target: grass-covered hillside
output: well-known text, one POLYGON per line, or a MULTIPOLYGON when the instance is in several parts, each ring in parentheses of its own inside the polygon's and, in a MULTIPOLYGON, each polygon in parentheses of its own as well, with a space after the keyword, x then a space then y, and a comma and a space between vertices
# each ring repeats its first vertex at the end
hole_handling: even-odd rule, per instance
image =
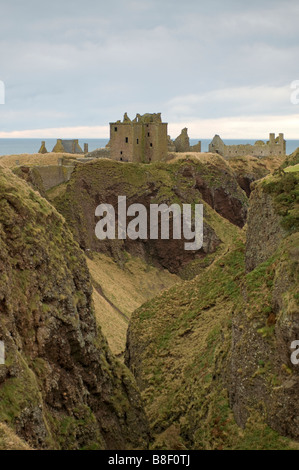
POLYGON ((114 358, 96 321, 92 299, 92 286, 84 255, 75 241, 62 216, 43 198, 9 170, 0 166, 0 337, 5 345, 5 365, 0 365, 0 445, 11 447, 17 444, 15 434, 33 448, 77 449, 84 448, 100 449, 111 448, 146 448, 148 440, 147 422, 136 385, 130 373, 114 358))
POLYGON ((107 254, 122 263, 124 251, 142 258, 148 263, 165 268, 174 273, 184 271, 191 262, 204 258, 209 254, 214 253, 219 245, 224 244, 233 230, 227 220, 236 226, 242 227, 245 223, 247 210, 247 197, 239 186, 231 169, 221 157, 215 156, 208 162, 192 158, 176 161, 172 164, 160 163, 145 165, 117 162, 106 160, 94 161, 87 164, 77 165, 69 182, 58 190, 48 191, 48 198, 65 217, 76 239, 82 248, 107 254), (95 216, 95 209, 99 203, 110 203, 117 210, 117 196, 127 196, 127 205, 134 203, 142 204, 148 209, 150 204, 161 203, 195 204, 205 202, 205 239, 203 248, 197 253, 184 250, 184 240, 148 240, 144 241, 118 240, 99 241, 95 235, 95 226, 98 220, 95 216))
POLYGON ((141 389, 154 438, 152 447, 164 449, 275 449, 298 448, 298 444, 289 439, 299 439, 297 418, 299 414, 297 395, 299 380, 298 366, 292 365, 290 345, 299 336, 299 310, 298 287, 299 243, 297 222, 298 212, 298 174, 294 178, 282 174, 264 180, 257 184, 251 198, 246 242, 240 235, 225 254, 194 279, 173 287, 152 301, 145 304, 133 314, 129 328, 126 361, 134 374, 141 389))

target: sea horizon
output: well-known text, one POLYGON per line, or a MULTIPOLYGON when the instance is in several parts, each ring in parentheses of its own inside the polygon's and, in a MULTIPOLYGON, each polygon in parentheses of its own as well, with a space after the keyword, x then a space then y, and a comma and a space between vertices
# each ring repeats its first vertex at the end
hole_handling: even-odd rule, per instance
MULTIPOLYGON (((0 156, 7 155, 33 154, 38 153, 42 141, 44 141, 48 152, 51 152, 57 141, 57 139, 51 138, 42 138, 44 139, 36 138, 0 138, 0 156)), ((109 141, 109 138, 101 138, 97 139, 91 138, 79 138, 79 144, 83 150, 85 142, 89 147, 89 151, 92 151, 96 149, 105 147, 109 141)), ((224 143, 228 145, 253 144, 257 141, 262 139, 254 138, 256 139, 223 139, 224 143)), ((295 140, 286 140, 286 154, 288 155, 294 152, 299 146, 299 139, 295 140)), ((202 143, 202 152, 207 152, 209 144, 212 139, 190 138, 190 145, 195 145, 200 139, 202 143)))

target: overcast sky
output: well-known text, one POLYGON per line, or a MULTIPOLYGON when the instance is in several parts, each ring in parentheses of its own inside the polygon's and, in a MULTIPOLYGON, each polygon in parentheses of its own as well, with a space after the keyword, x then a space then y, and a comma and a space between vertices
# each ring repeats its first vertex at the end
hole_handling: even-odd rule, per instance
POLYGON ((299 0, 251 0, 247 2, 236 0, 104 0, 50 0, 0 0, 0 77, 6 88, 5 104, 0 105, 0 137, 108 137, 108 122, 120 119, 126 111, 132 119, 137 113, 162 112, 163 121, 169 122, 169 133, 175 138, 182 127, 188 127, 190 137, 209 138, 217 133, 226 138, 267 138, 269 132, 284 132, 287 138, 299 139, 299 105, 290 104, 291 82, 299 79, 299 0))

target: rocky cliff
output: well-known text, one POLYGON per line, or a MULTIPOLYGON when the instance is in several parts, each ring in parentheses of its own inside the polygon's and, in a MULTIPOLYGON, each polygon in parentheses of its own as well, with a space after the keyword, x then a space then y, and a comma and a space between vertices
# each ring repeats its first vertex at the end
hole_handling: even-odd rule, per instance
POLYGON ((227 232, 219 230, 227 221, 221 222, 223 216, 237 226, 244 226, 247 212, 247 197, 238 185, 233 172, 221 157, 215 156, 208 162, 193 158, 175 161, 169 164, 161 163, 142 165, 104 160, 76 166, 69 182, 59 194, 48 194, 54 204, 67 220, 76 239, 82 248, 105 253, 121 261, 124 251, 141 257, 157 266, 165 268, 174 273, 181 273, 191 263, 196 260, 201 260, 211 253, 215 253, 218 247, 225 244, 225 240, 232 227, 227 223, 227 232), (135 203, 143 204, 149 212, 149 204, 196 203, 205 202, 205 221, 204 226, 205 240, 203 248, 199 252, 185 251, 183 245, 185 240, 110 240, 100 241, 95 236, 95 227, 97 220, 94 215, 96 206, 101 203, 112 204, 117 213, 117 195, 127 196, 127 205, 135 203), (222 218, 215 214, 214 209, 222 218))
POLYGON ((247 242, 245 254, 247 274, 243 292, 243 306, 233 319, 232 352, 232 373, 230 389, 230 398, 237 422, 244 427, 252 408, 256 409, 273 429, 284 435, 299 439, 299 407, 298 403, 299 367, 291 363, 291 343, 299 338, 299 303, 298 299, 299 261, 299 247, 298 172, 269 178, 257 184, 252 194, 248 222, 247 242))
MULTIPOLYGON (((0 365, 0 420, 31 446, 35 448, 77 449, 82 448, 146 448, 148 443, 148 426, 138 391, 131 375, 112 355, 102 334, 95 321, 90 278, 84 257, 63 219, 50 204, 9 170, 0 167, 0 338, 5 344, 6 358, 5 365, 0 365)), ((4 428, 0 431, 4 437, 8 435, 4 428)))
POLYGON ((143 396, 152 431, 155 438, 154 447, 182 449, 277 449, 298 448, 298 444, 288 439, 298 439, 298 367, 291 363, 291 342, 299 337, 298 274, 299 248, 298 231, 298 174, 281 175, 259 182, 251 196, 246 245, 240 237, 225 254, 194 279, 172 288, 134 312, 128 331, 126 362, 134 374, 143 396))

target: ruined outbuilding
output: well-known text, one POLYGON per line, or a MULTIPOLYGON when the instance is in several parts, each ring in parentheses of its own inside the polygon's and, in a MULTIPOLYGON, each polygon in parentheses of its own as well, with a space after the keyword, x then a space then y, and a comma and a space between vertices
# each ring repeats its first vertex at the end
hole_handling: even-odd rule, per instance
POLYGON ((84 153, 79 143, 78 139, 66 140, 61 139, 57 139, 57 142, 52 151, 52 152, 61 153, 66 152, 64 153, 77 154, 83 154, 88 152, 88 144, 84 144, 84 153))
POLYGON ((213 153, 217 153, 226 158, 236 156, 246 156, 251 155, 255 157, 264 157, 273 156, 286 155, 286 142, 283 133, 280 133, 276 138, 274 133, 269 133, 269 141, 265 142, 260 140, 256 141, 254 145, 249 144, 235 145, 226 145, 223 141, 219 135, 215 135, 209 146, 209 152, 213 153))
POLYGON ((48 152, 46 148, 45 141, 42 141, 41 144, 41 146, 38 153, 43 154, 49 153, 48 152))
POLYGON ((167 158, 168 147, 167 124, 162 122, 161 113, 153 114, 145 114, 143 115, 137 114, 135 119, 131 120, 125 112, 122 123, 120 120, 110 124, 110 155, 112 159, 120 161, 146 163, 163 160, 167 158))
POLYGON ((174 140, 175 151, 178 152, 189 152, 187 151, 194 152, 201 152, 201 141, 198 141, 197 145, 190 146, 190 140, 188 134, 188 128, 183 128, 179 136, 174 140))

